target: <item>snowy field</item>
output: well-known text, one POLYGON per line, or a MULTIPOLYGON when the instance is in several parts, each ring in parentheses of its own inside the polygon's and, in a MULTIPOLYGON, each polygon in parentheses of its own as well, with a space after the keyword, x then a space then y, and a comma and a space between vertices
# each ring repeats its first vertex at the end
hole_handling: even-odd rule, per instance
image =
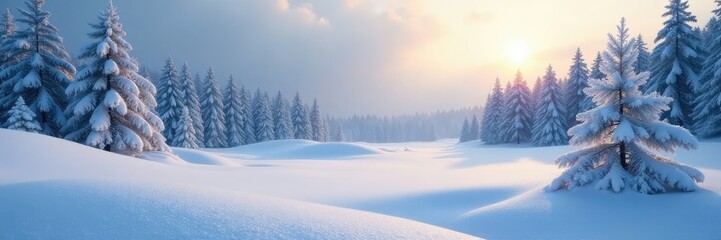
POLYGON ((545 192, 543 187, 562 172, 552 164, 555 157, 570 150, 569 146, 536 148, 512 145, 485 147, 476 142, 456 144, 454 140, 420 143, 375 144, 357 143, 320 143, 298 140, 274 141, 228 149, 191 150, 174 148, 180 159, 169 159, 155 156, 155 162, 112 154, 74 143, 40 135, 0 129, 0 239, 256 239, 460 239, 477 237, 493 239, 721 239, 718 224, 721 220, 721 142, 702 142, 698 151, 677 153, 675 157, 679 162, 698 167, 707 177, 698 192, 645 195, 629 191, 618 194, 581 187, 573 191, 545 192))

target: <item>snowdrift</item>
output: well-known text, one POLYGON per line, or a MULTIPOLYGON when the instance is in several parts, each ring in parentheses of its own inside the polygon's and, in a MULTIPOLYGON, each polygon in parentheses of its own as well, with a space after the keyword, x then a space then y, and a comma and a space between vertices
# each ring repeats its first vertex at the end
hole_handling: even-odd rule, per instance
POLYGON ((245 158, 262 159, 343 159, 356 157, 365 155, 378 154, 382 153, 382 150, 358 144, 350 143, 324 143, 306 140, 293 140, 279 140, 264 142, 225 149, 208 149, 209 151, 220 152, 231 155, 236 154, 246 155, 245 158))

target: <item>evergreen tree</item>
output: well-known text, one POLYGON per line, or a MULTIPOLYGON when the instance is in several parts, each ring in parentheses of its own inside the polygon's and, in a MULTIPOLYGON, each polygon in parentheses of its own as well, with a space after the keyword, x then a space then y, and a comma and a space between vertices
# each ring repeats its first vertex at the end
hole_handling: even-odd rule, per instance
POLYGON ((336 142, 345 142, 346 140, 345 134, 342 127, 339 124, 335 132, 333 140, 336 142))
POLYGON ((251 94, 246 90, 244 86, 241 88, 240 95, 242 111, 243 119, 244 142, 246 144, 251 144, 257 142, 255 135, 255 127, 253 110, 252 105, 251 94))
POLYGON ((198 90, 196 86, 196 82, 191 75, 192 73, 188 64, 184 63, 181 71, 180 80, 180 84, 181 88, 184 92, 184 106, 188 107, 189 114, 192 120, 193 125, 196 139, 197 140, 196 145, 199 147, 204 147, 203 138, 204 140, 204 129, 201 111, 200 108, 200 102, 199 98, 197 94, 198 90))
POLYGON ((507 92, 505 115, 502 123, 503 134, 505 142, 521 143, 529 141, 530 139, 532 123, 531 100, 531 94, 524 79, 520 71, 518 71, 513 85, 507 92))
POLYGON ((198 149, 198 139, 196 139, 196 135, 195 128, 193 125, 193 120, 187 107, 183 107, 183 109, 180 120, 175 131, 175 137, 171 143, 173 146, 177 147, 193 149, 198 149))
POLYGON ((568 128, 567 121, 562 92, 555 77, 555 73, 549 64, 539 92, 538 105, 536 109, 535 119, 532 130, 532 141, 535 146, 547 146, 564 145, 568 143, 568 138, 566 132, 568 128))
MULTIPOLYGON (((538 96, 541 89, 541 85, 543 81, 540 77, 537 77, 536 82, 535 80, 534 86, 531 92, 531 109, 535 110, 538 104, 539 100, 539 96, 538 96)), ((531 116, 534 118, 535 118, 535 116, 531 116)))
POLYGON ((257 89, 254 97, 253 104, 253 110, 255 135, 257 142, 261 142, 273 140, 275 135, 273 130, 274 126, 273 121, 272 114, 270 110, 267 94, 263 94, 259 89, 257 89))
POLYGON ((210 68, 205 79, 203 88, 205 92, 203 93, 201 101, 202 116, 204 124, 205 133, 204 134, 205 139, 204 144, 206 148, 220 148, 227 147, 227 138, 225 134, 225 127, 224 123, 225 117, 221 91, 212 68, 210 68))
POLYGON ((567 169, 549 185, 549 190, 570 189, 596 182, 596 189, 618 192, 628 188, 643 193, 650 194, 668 191, 692 191, 698 188, 694 181, 703 181, 704 175, 694 168, 676 162, 652 151, 672 152, 677 148, 692 149, 697 147, 697 140, 685 129, 659 120, 659 116, 663 110, 668 109, 668 104, 672 99, 653 93, 645 95, 638 89, 648 78, 648 72, 636 74, 633 67, 637 56, 636 41, 629 41, 627 28, 623 19, 618 29, 618 36, 609 35, 608 49, 605 53, 602 69, 608 78, 590 80, 586 93, 592 96, 598 107, 580 114, 579 118, 582 123, 570 129, 571 144, 583 148, 560 157, 556 162, 559 166, 567 169))
POLYGON ((182 120, 181 117, 186 98, 184 93, 184 89, 181 88, 180 78, 172 58, 168 57, 166 60, 165 65, 158 83, 159 84, 156 99, 158 103, 156 110, 163 121, 165 126, 163 133, 170 144, 175 137, 175 131, 178 127, 179 122, 182 120))
POLYGON ((36 115, 26 106, 24 101, 22 97, 19 97, 12 108, 8 112, 8 118, 7 122, 2 126, 8 129, 28 132, 37 133, 41 131, 41 127, 39 123, 35 119, 36 115))
POLYGON ((291 117, 293 125, 294 139, 303 139, 312 140, 312 134, 309 117, 303 102, 298 93, 296 93, 291 111, 291 117))
POLYGON ((105 11, 100 14, 96 23, 91 25, 93 30, 88 34, 93 42, 83 49, 79 57, 87 63, 76 75, 77 79, 65 91, 72 99, 66 111, 70 118, 63 129, 67 139, 105 150, 136 157, 145 151, 170 151, 161 132, 164 128, 162 120, 152 111, 156 106, 154 95, 157 89, 151 82, 139 74, 139 65, 128 53, 133 47, 123 39, 126 34, 123 30, 115 7, 110 3, 105 11))
MULTIPOLYGON (((12 42, 11 37, 15 32, 17 28, 14 21, 14 18, 9 9, 6 9, 6 13, 3 16, 2 22, 0 22, 0 50, 4 44, 6 40, 11 40, 8 42, 12 42)), ((10 62, 11 55, 9 55, 5 52, 3 50, 0 54, 0 71, 6 67, 6 63, 10 62)), ((0 84, 2 83, 2 79, 0 79, 0 84)))
MULTIPOLYGON (((701 73, 700 78, 703 84, 696 99, 693 118, 694 122, 694 131, 701 136, 706 137, 712 137, 721 135, 721 42, 721 24, 717 23, 715 24, 709 24, 708 32, 711 32, 708 37, 714 39, 707 42, 707 49, 709 54, 705 59, 701 73)), ((721 0, 717 0, 717 9, 714 10, 715 18, 721 18, 721 0)))
POLYGON ((593 62, 591 69, 590 76, 589 74, 590 79, 602 79, 606 77, 606 76, 600 69, 601 63, 602 65, 602 60, 601 53, 599 52, 593 62))
POLYGON ((474 114, 472 121, 470 122, 469 131, 469 140, 476 140, 480 139, 480 124, 477 116, 474 114))
POLYGON ((460 137, 459 138, 459 142, 461 143, 470 141, 470 136, 469 138, 470 132, 470 125, 468 119, 469 118, 464 118, 463 125, 461 131, 460 137))
POLYGON ((226 134, 228 142, 228 146, 232 147, 245 144, 244 118, 240 93, 240 89, 236 85, 233 76, 231 75, 225 91, 224 106, 226 134))
POLYGON ((646 92, 656 91, 662 95, 673 99, 669 111, 663 113, 661 118, 672 124, 689 127, 693 124, 691 116, 696 89, 700 89, 700 82, 697 75, 701 71, 703 50, 700 44, 700 36, 692 30, 688 23, 696 21, 696 17, 687 11, 689 2, 680 0, 670 0, 670 4, 666 6, 667 11, 662 16, 670 18, 664 22, 664 26, 659 32, 655 40, 657 44, 653 51, 654 59, 650 78, 646 92))
POLYGON ((646 71, 649 71, 650 65, 651 65, 650 60, 650 54, 647 47, 645 46, 647 45, 643 40, 642 35, 639 34, 637 38, 635 40, 637 41, 637 45, 638 57, 636 62, 634 66, 634 70, 637 74, 638 73, 646 71))
POLYGON ((573 62, 569 71, 569 77, 565 85, 565 100, 568 119, 566 120, 569 126, 573 126, 579 123, 576 118, 577 114, 588 110, 595 107, 590 97, 586 95, 583 91, 588 85, 589 73, 580 48, 578 48, 572 60, 573 62))
POLYGON ((293 138, 292 125, 290 114, 287 101, 282 95, 279 90, 273 102, 273 117, 274 127, 275 139, 289 139, 293 138))
POLYGON ((8 56, 12 56, 0 73, 0 92, 0 105, 2 109, 9 109, 19 97, 23 97, 29 107, 37 116, 42 128, 42 133, 51 136, 60 136, 59 129, 66 124, 67 120, 63 112, 67 105, 67 97, 64 91, 70 82, 76 70, 70 61, 70 57, 65 49, 57 28, 50 23, 50 13, 42 9, 45 0, 27 0, 26 5, 27 10, 19 9, 22 17, 18 21, 26 25, 25 29, 17 31, 6 39, 0 52, 4 52, 8 56))
POLYGON ((480 139, 486 144, 497 144, 502 142, 501 137, 501 130, 499 126, 504 116, 504 109, 505 103, 503 91, 501 87, 500 81, 497 77, 492 92, 489 96, 484 109, 482 122, 481 123, 481 128, 480 139))
POLYGON ((309 118, 310 118, 311 127, 312 135, 312 140, 320 142, 328 142, 327 129, 323 119, 321 115, 317 99, 314 99, 309 118))

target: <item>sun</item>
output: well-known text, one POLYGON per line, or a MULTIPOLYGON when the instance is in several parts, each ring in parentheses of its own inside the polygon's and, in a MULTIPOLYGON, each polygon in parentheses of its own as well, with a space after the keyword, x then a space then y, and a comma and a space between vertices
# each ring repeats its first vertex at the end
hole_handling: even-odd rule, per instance
POLYGON ((526 62, 530 55, 530 48, 527 42, 520 40, 516 40, 509 43, 508 48, 508 57, 511 63, 515 65, 521 65, 526 62))

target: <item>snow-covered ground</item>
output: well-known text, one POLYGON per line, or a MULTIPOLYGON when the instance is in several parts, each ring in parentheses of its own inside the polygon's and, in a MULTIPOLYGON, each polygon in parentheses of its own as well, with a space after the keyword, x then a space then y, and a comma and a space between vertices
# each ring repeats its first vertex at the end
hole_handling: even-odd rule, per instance
POLYGON ((452 140, 424 143, 369 144, 365 143, 321 143, 297 140, 275 141, 227 149, 186 150, 174 149, 180 159, 149 161, 117 155, 41 135, 0 129, 0 239, 28 238, 102 239, 155 238, 220 239, 461 239, 473 236, 494 239, 720 239, 718 224, 721 220, 721 141, 703 142, 697 151, 676 153, 677 161, 698 167, 707 177, 702 190, 691 193, 673 193, 650 196, 631 192, 617 194, 580 188, 573 191, 545 192, 542 187, 561 172, 552 163, 555 157, 570 150, 568 146, 539 148, 511 145, 488 147, 475 142, 456 144, 452 140))

